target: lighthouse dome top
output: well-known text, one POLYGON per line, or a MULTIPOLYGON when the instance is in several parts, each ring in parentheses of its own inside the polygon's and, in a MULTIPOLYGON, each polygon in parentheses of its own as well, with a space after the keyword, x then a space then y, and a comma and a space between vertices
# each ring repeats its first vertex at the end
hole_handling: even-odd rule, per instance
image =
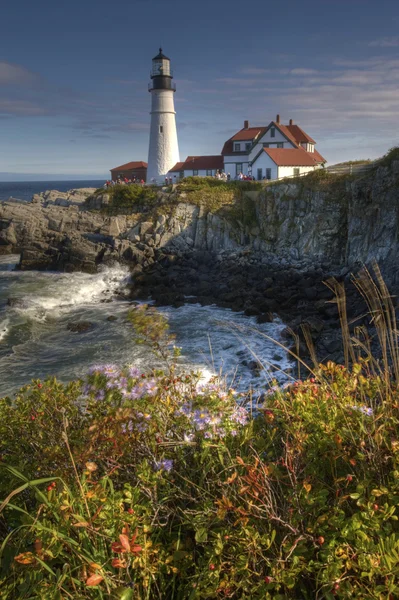
POLYGON ((150 91, 153 89, 173 89, 170 79, 168 82, 167 78, 172 79, 173 77, 173 73, 171 69, 171 63, 169 58, 164 55, 161 48, 159 48, 159 54, 152 59, 152 67, 150 76, 153 81, 151 85, 150 91))
POLYGON ((158 55, 157 55, 151 60, 161 60, 159 59, 167 60, 171 61, 170 60, 168 57, 163 54, 162 49, 160 46, 158 55))

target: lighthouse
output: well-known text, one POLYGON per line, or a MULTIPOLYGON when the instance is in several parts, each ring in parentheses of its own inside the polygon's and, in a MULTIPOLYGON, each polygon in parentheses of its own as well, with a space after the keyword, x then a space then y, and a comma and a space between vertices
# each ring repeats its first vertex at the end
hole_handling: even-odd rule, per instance
POLYGON ((179 155, 174 104, 174 95, 176 87, 170 65, 170 59, 164 55, 160 47, 159 54, 152 59, 151 81, 149 85, 149 91, 151 95, 151 119, 147 179, 147 183, 163 183, 166 175, 179 161, 179 155))

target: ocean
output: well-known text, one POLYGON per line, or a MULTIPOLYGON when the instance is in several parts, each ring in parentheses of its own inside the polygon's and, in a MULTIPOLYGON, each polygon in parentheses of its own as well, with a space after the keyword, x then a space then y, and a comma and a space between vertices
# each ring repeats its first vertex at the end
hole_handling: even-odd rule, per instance
POLYGON ((44 181, 22 182, 0 182, 0 201, 8 200, 11 197, 26 201, 30 201, 33 195, 39 193, 52 189, 65 192, 71 189, 91 187, 98 188, 104 184, 104 180, 72 180, 68 181, 44 181))

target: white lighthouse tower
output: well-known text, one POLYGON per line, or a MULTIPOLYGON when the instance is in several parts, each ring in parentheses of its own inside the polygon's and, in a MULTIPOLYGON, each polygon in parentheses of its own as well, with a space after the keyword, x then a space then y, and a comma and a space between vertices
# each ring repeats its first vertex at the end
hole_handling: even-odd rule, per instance
POLYGON ((179 154, 174 105, 174 93, 177 87, 172 80, 173 76, 170 66, 170 59, 165 56, 160 47, 159 54, 152 59, 151 82, 148 87, 151 94, 151 120, 147 178, 147 183, 155 182, 163 183, 166 175, 169 171, 179 160, 179 154))

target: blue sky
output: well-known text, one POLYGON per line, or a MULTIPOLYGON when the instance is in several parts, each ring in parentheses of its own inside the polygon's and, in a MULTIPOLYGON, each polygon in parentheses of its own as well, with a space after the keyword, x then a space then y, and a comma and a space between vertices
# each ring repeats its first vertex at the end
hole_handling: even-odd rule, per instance
POLYGON ((54 174, 74 177, 105 176, 110 168, 131 160, 147 160, 150 98, 147 89, 151 60, 161 46, 172 61, 177 87, 175 102, 181 160, 189 154, 219 154, 224 141, 243 126, 244 118, 254 125, 268 124, 279 112, 284 123, 291 118, 316 140, 318 149, 331 163, 352 159, 378 157, 398 142, 399 80, 399 4, 396 0, 286 0, 282 1, 254 0, 246 3, 233 0, 112 0, 70 0, 64 3, 46 0, 23 2, 3 0, 0 51, 0 180, 9 179, 15 174, 54 174))

